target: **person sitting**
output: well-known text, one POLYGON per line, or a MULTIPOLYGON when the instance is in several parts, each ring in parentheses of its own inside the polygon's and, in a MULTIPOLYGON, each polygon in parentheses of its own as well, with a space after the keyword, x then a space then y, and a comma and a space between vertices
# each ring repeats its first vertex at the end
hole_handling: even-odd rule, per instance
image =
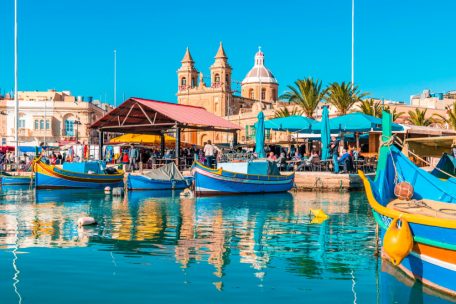
POLYGON ((267 160, 272 161, 276 161, 277 159, 277 158, 273 151, 269 152, 269 154, 267 158, 267 160))
POLYGON ((294 165, 298 166, 302 160, 302 158, 298 151, 295 151, 294 155, 291 157, 290 162, 289 164, 288 162, 287 170, 291 171, 296 166, 294 165))
POLYGON ((342 173, 347 173, 353 171, 353 163, 351 155, 350 155, 346 149, 344 149, 342 150, 342 154, 338 159, 338 163, 343 166, 343 171, 340 172, 342 173))

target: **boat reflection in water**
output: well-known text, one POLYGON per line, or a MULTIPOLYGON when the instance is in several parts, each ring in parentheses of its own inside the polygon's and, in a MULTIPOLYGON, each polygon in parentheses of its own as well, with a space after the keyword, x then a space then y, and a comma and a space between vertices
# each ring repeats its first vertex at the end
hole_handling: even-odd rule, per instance
MULTIPOLYGON (((16 247, 19 252, 27 253, 25 263, 19 254, 17 263, 21 266, 21 290, 31 296, 35 289, 26 281, 49 280, 51 285, 62 291, 62 300, 68 292, 81 285, 87 286, 108 280, 113 291, 119 289, 119 293, 113 292, 110 299, 92 289, 83 294, 94 300, 126 300, 121 292, 126 284, 143 292, 136 293, 138 297, 149 294, 152 285, 156 293, 165 287, 175 298, 176 303, 205 291, 209 302, 218 302, 233 291, 268 302, 277 300, 285 293, 294 299, 302 299, 303 294, 317 299, 322 298, 328 290, 334 290, 348 302, 371 303, 391 296, 388 292, 379 297, 375 280, 378 262, 373 255, 375 247, 375 227, 363 193, 289 193, 241 196, 182 198, 177 191, 146 191, 130 192, 123 198, 85 190, 31 191, 11 190, 3 193, 0 202, 0 254, 16 247), (82 275, 84 280, 73 280, 71 284, 57 279, 60 272, 36 272, 43 259, 51 260, 57 270, 61 267, 75 276, 82 275), (320 208, 330 215, 329 219, 313 225, 309 210, 320 208), (99 222, 97 226, 78 229, 76 222, 80 216, 92 216, 99 222), (193 284, 196 289, 186 288, 193 284), (33 267, 35 273, 26 268, 33 267)), ((0 259, 0 270, 3 264, 9 259, 0 259)), ((393 295, 393 300, 405 294, 393 295)), ((76 301, 79 293, 73 293, 76 301)))

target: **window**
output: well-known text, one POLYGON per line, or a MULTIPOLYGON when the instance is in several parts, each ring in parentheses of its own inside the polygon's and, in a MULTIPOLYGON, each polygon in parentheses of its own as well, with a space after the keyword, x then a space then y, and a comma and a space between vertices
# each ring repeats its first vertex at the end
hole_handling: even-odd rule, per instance
POLYGON ((46 130, 49 130, 50 128, 50 121, 48 120, 46 120, 46 130))
POLYGON ((3 146, 6 145, 7 141, 6 143, 6 138, 2 138, 2 144, 3 146))
POLYGON ((266 90, 267 89, 263 88, 261 90, 261 100, 265 100, 266 96, 266 90))
POLYGON ((70 136, 74 136, 74 120, 65 120, 65 135, 70 136))
POLYGON ((272 96, 272 100, 275 101, 276 101, 276 90, 274 89, 272 89, 271 94, 272 96))
POLYGON ((40 120, 40 129, 43 130, 44 128, 44 120, 40 120))
POLYGON ((34 129, 37 130, 39 129, 39 122, 36 118, 36 120, 34 120, 34 129))
POLYGON ((225 74, 225 79, 226 83, 229 83, 230 79, 229 81, 229 74, 225 74))
POLYGON ((220 75, 219 74, 215 74, 214 79, 214 83, 215 83, 219 84, 220 82, 220 75))
POLYGON ((18 128, 25 128, 25 119, 20 117, 18 123, 18 128))
POLYGON ((250 99, 254 99, 254 91, 255 90, 251 89, 249 91, 249 97, 250 99))
POLYGON ((192 77, 192 84, 191 82, 192 87, 195 87, 196 85, 196 78, 192 77))
POLYGON ((184 76, 181 80, 181 86, 185 86, 187 83, 186 84, 186 79, 184 76))

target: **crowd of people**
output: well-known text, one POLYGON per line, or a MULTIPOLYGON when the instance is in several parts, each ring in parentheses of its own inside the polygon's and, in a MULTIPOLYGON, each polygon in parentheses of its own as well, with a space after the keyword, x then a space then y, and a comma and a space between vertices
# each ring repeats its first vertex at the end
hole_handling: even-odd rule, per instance
POLYGON ((335 173, 350 173, 355 171, 354 162, 365 159, 361 153, 361 149, 357 149, 353 147, 345 147, 343 143, 338 140, 333 136, 330 143, 327 148, 329 152, 330 161, 321 159, 321 150, 312 149, 310 152, 306 152, 304 146, 295 147, 292 143, 289 149, 285 148, 280 148, 279 152, 272 147, 268 147, 267 152, 267 160, 276 162, 282 171, 303 171, 307 170, 312 171, 317 170, 321 170, 322 166, 335 173))

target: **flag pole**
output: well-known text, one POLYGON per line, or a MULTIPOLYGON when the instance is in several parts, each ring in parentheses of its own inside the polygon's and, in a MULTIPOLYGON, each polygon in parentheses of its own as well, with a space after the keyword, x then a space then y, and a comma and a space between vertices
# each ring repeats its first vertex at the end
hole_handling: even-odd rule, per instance
POLYGON ((116 96, 116 89, 117 83, 116 85, 117 79, 117 75, 116 75, 117 73, 116 68, 117 70, 116 55, 116 49, 114 49, 114 107, 117 107, 116 96))
POLYGON ((14 114, 15 120, 15 162, 18 163, 19 159, 19 134, 18 130, 19 126, 19 113, 18 90, 18 31, 17 8, 18 10, 17 0, 15 0, 14 3, 14 94, 15 116, 14 114))
POLYGON ((354 87, 354 59, 355 35, 355 28, 354 30, 355 22, 355 0, 352 0, 352 39, 351 62, 351 82, 352 90, 354 87))

